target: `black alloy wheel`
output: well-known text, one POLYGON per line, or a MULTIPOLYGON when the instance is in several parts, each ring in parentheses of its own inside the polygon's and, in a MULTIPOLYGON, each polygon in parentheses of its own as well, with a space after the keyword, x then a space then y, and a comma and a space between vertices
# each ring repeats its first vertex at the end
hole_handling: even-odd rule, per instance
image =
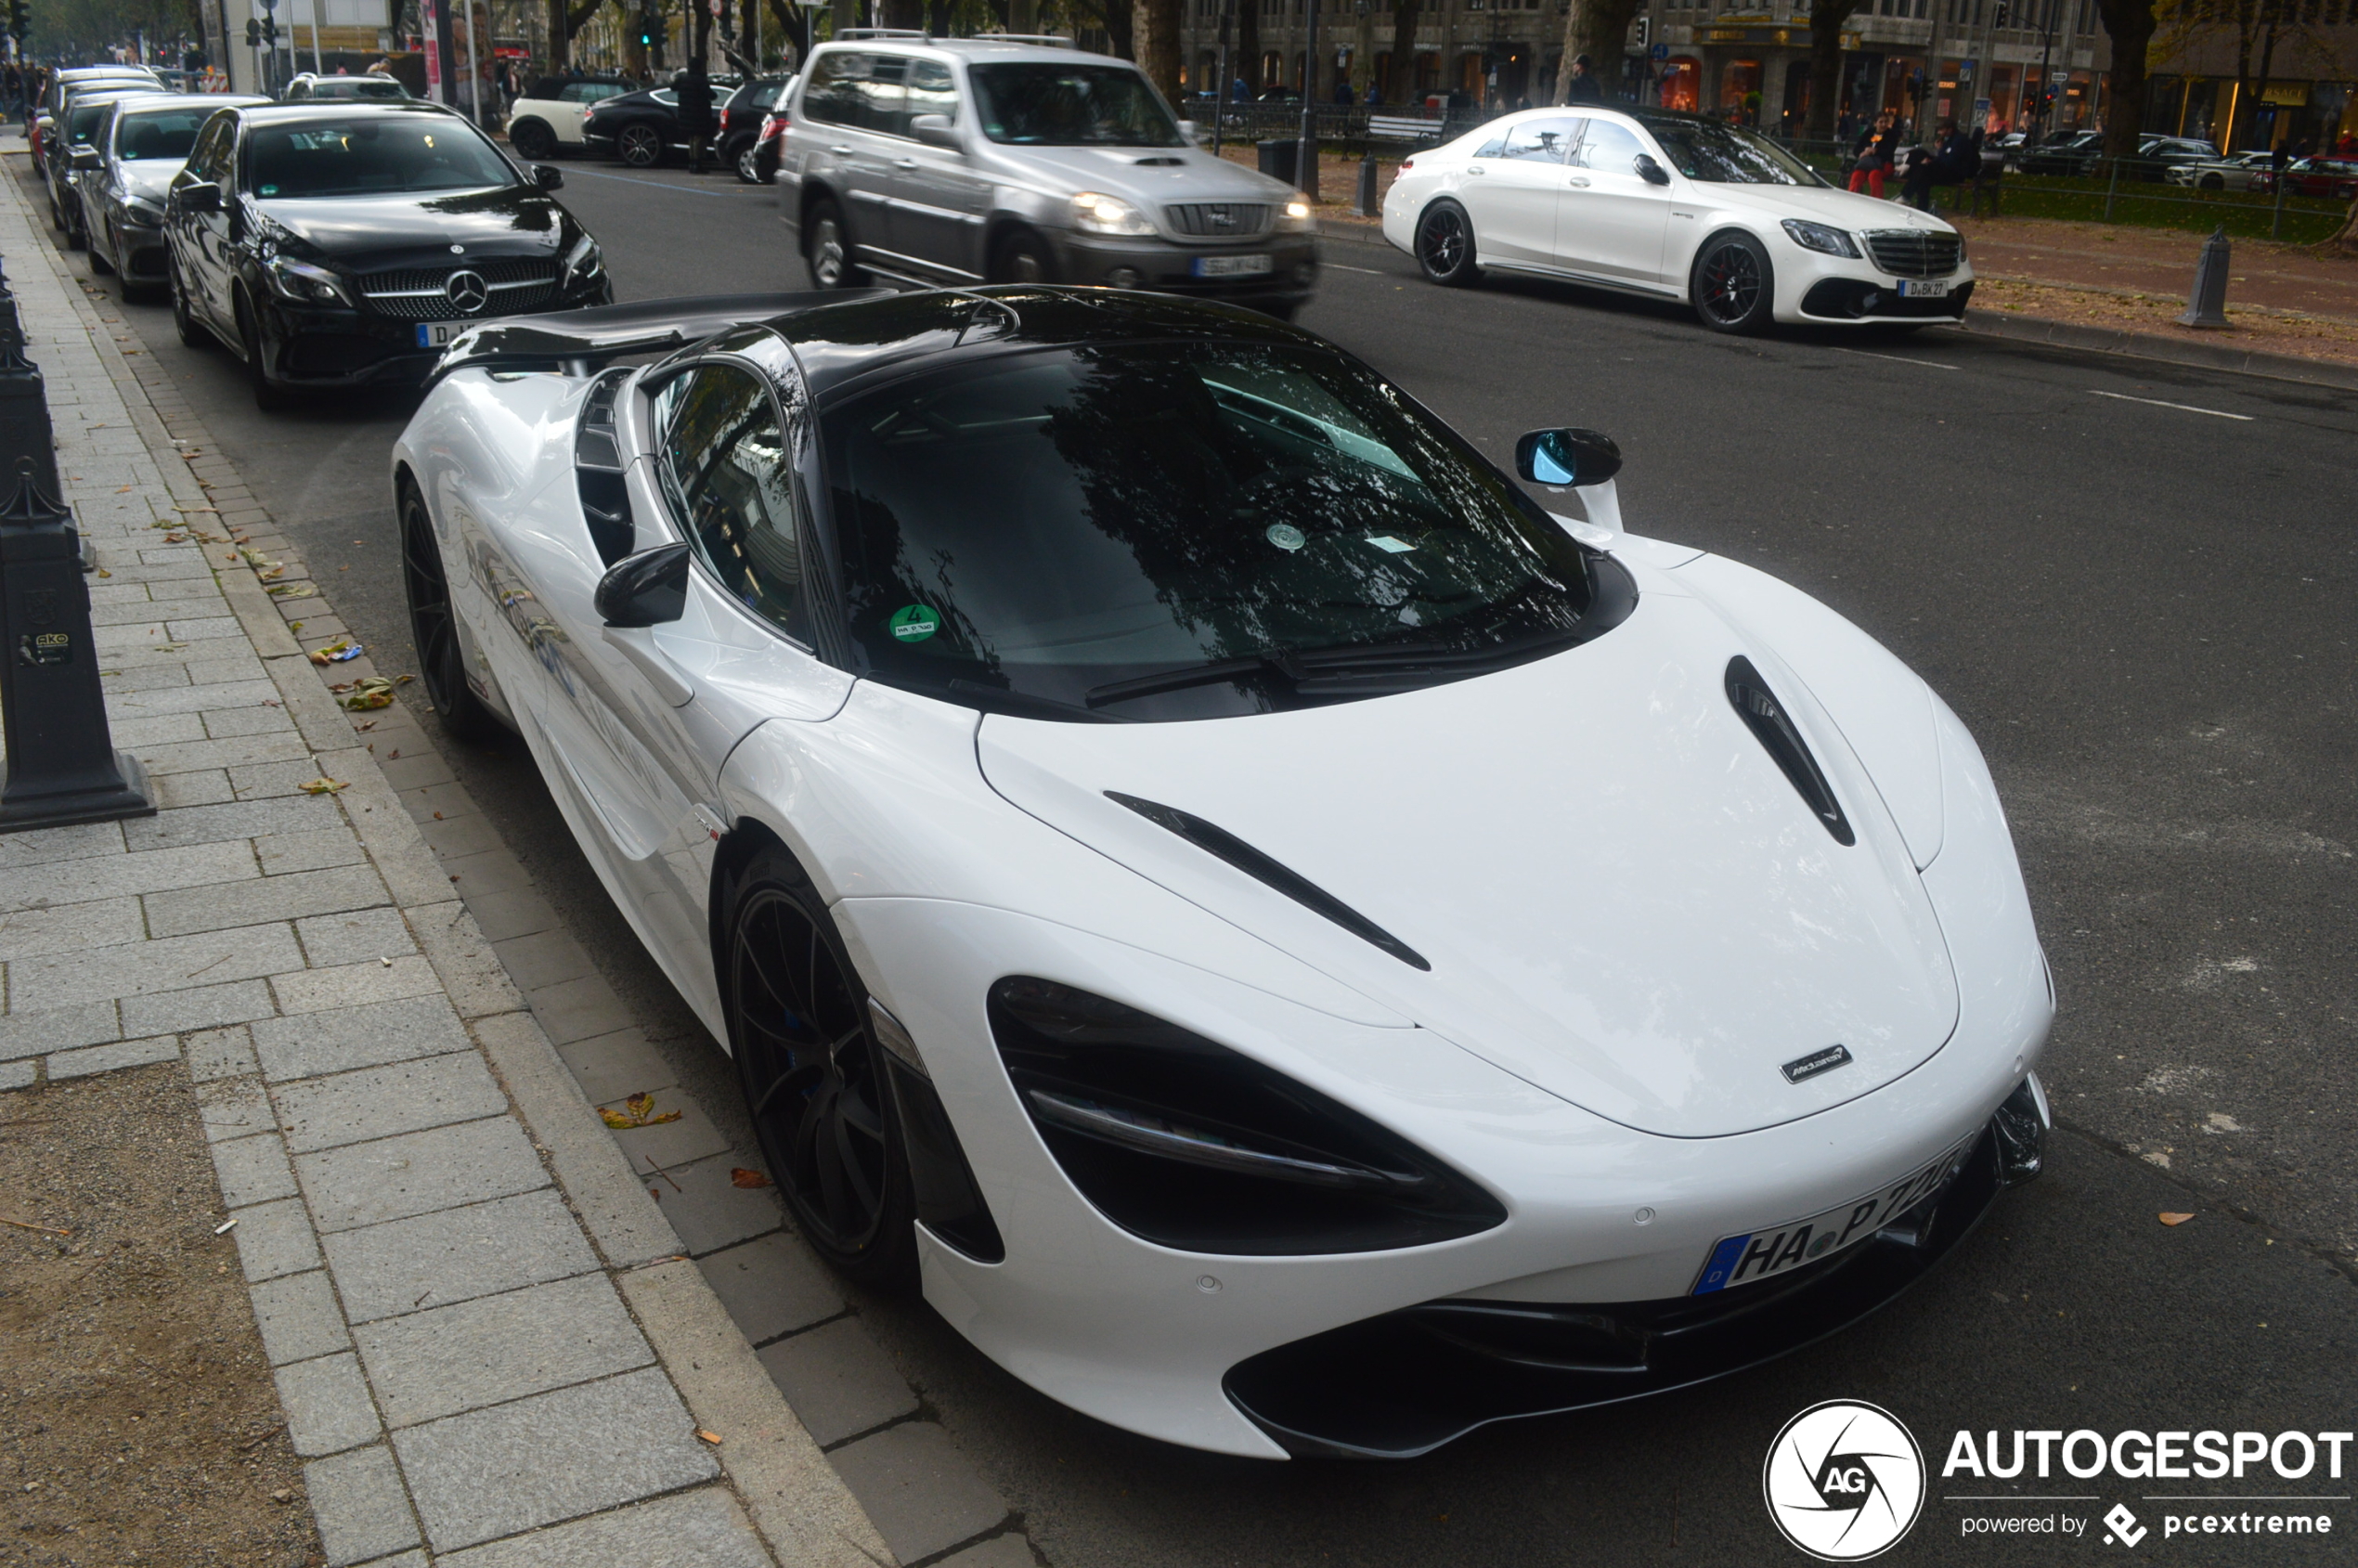
POLYGON ((167 281, 175 327, 182 344, 191 349, 204 350, 212 347, 215 341, 211 331, 197 319, 191 311, 180 277, 176 263, 167 259, 167 281))
POLYGON ((557 139, 551 128, 540 120, 529 118, 512 126, 508 132, 511 147, 518 157, 527 162, 541 162, 554 157, 558 150, 557 139))
POLYGON ((748 139, 738 153, 733 163, 734 172, 742 183, 758 186, 765 184, 765 178, 761 172, 758 156, 758 142, 748 139))
POLYGON ((1773 279, 1768 257, 1756 240, 1740 232, 1730 232, 1708 240, 1695 260, 1691 284, 1691 298, 1700 319, 1710 330, 1731 333, 1754 333, 1766 327, 1773 310, 1773 279))
POLYGON ((1470 285, 1480 278, 1473 232, 1468 214, 1454 201, 1435 201, 1419 219, 1414 249, 1420 268, 1428 279, 1444 286, 1459 287, 1470 285))
POLYGON ((2217 174, 2210 174, 2202 176, 2199 182, 2199 188, 2204 190, 2223 191, 2226 186, 2222 176, 2217 174))
POLYGON ((661 162, 665 149, 662 137, 651 124, 641 122, 625 125, 616 136, 617 156, 628 166, 641 169, 652 168, 661 162))
POLYGON ((995 283, 1041 283, 1053 281, 1056 276, 1053 257, 1044 241, 1028 231, 1018 231, 1000 240, 994 249, 989 279, 995 283))
POLYGON ((812 206, 805 221, 805 258, 812 283, 822 289, 856 287, 867 281, 865 273, 851 261, 852 240, 839 207, 831 200, 823 200, 812 206))
POLYGON ((463 651, 454 620, 447 580, 426 506, 415 486, 404 482, 399 493, 399 516, 405 588, 421 684, 444 730, 459 740, 480 741, 492 737, 500 728, 499 721, 466 684, 463 651))
POLYGON ((915 1276, 913 1188, 883 1056, 869 1023, 868 998, 819 895, 789 855, 766 846, 733 881, 723 974, 731 1042, 745 1099, 771 1174, 804 1237, 827 1263, 860 1283, 905 1287, 915 1276))
POLYGON ((285 395, 268 378, 266 368, 266 343, 257 316, 243 294, 236 297, 236 316, 248 379, 258 410, 274 413, 285 406, 285 395))

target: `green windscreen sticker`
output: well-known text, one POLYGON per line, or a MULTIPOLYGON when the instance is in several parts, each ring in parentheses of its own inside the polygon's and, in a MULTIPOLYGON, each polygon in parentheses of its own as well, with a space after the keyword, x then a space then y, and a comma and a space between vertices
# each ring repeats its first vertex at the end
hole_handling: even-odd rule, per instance
POLYGON ((937 612, 924 604, 909 604, 892 614, 887 624, 895 640, 904 642, 921 641, 930 638, 939 629, 940 618, 937 612))

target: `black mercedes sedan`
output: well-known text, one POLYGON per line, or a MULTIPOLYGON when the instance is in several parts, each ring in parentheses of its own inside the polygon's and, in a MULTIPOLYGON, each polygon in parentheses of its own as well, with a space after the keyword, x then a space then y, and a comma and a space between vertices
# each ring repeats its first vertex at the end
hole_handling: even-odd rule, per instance
POLYGON ((259 406, 274 408, 293 390, 414 382, 423 378, 452 336, 486 317, 608 304, 612 292, 596 241, 552 195, 563 176, 550 166, 519 167, 464 119, 436 105, 413 103, 275 105, 226 110, 207 122, 166 200, 167 274, 178 331, 192 347, 215 338, 244 358, 259 406))

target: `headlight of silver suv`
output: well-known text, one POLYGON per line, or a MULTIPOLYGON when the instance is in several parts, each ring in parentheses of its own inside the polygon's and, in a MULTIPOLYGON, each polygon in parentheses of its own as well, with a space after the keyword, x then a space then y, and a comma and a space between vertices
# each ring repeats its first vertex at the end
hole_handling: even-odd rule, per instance
POLYGON ((265 271, 274 291, 286 300, 307 305, 350 305, 354 304, 343 279, 327 269, 282 256, 274 256, 266 263, 265 271))
POLYGON ((1111 236, 1153 236, 1157 231, 1153 223, 1133 203, 1116 196, 1083 191, 1071 198, 1075 227, 1085 232, 1111 236))
POLYGON ((1296 232, 1309 231, 1315 228, 1314 212, 1311 203, 1303 198, 1297 197, 1289 200, 1282 207, 1278 226, 1281 230, 1296 232))
POLYGON ((1829 226, 1799 219, 1785 219, 1781 226, 1790 238, 1803 248, 1833 255, 1856 259, 1861 254, 1849 234, 1829 226))

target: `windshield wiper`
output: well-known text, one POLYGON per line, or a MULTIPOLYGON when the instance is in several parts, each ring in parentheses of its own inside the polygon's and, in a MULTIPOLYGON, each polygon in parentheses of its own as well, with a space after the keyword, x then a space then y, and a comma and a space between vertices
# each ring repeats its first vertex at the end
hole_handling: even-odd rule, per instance
POLYGON ((970 700, 977 707, 1003 712, 1009 716, 1103 722, 1135 722, 1126 716, 1096 712, 1090 706, 1021 693, 961 678, 952 678, 946 688, 954 695, 970 700))
POLYGON ((1105 704, 1258 675, 1276 674, 1289 680, 1299 679, 1289 654, 1273 653, 1211 662, 1107 683, 1091 688, 1082 699, 1088 708, 1095 709, 1105 704))
POLYGON ((1581 640, 1585 630, 1574 627, 1509 643, 1469 649, 1431 641, 1306 651, 1278 650, 1187 667, 1100 685, 1089 690, 1082 699, 1089 708, 1138 697, 1253 677, 1274 675, 1285 680, 1298 693, 1315 693, 1320 687, 1430 670, 1445 674, 1472 673, 1525 658, 1548 648, 1581 640))

